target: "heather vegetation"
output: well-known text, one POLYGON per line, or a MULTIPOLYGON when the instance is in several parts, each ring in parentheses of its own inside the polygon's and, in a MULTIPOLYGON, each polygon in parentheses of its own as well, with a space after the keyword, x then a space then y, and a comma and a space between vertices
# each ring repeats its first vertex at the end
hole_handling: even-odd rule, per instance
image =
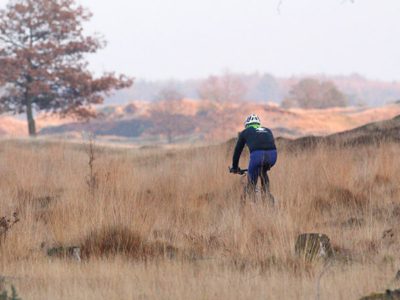
POLYGON ((400 237, 398 211, 400 165, 397 140, 385 141, 379 138, 365 143, 349 144, 317 143, 300 145, 279 141, 279 161, 271 173, 272 191, 279 201, 278 207, 248 203, 242 209, 239 203, 242 186, 240 178, 227 173, 233 143, 197 148, 122 149, 56 142, 2 141, 0 163, 1 213, 12 222, 14 212, 19 219, 1 239, 0 274, 16 287, 23 299, 115 299, 126 298, 159 299, 237 299, 274 298, 311 299, 319 293, 322 299, 356 299, 369 293, 399 286, 394 277, 399 263, 397 255, 400 237), (324 233, 330 238, 335 257, 328 262, 305 262, 294 253, 297 235, 307 232, 324 233), (48 257, 49 249, 65 249, 64 254, 48 257), (80 262, 66 254, 80 248, 80 262))

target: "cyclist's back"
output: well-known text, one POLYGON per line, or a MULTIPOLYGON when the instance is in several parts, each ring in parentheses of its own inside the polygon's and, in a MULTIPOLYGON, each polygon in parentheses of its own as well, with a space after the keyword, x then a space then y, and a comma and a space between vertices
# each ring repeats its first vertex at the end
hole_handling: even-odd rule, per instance
POLYGON ((231 168, 234 173, 239 171, 239 160, 244 147, 246 144, 248 146, 250 153, 250 160, 248 170, 248 175, 249 185, 255 188, 259 176, 262 180, 262 183, 268 193, 269 179, 268 181, 267 171, 273 166, 274 166, 277 160, 277 153, 273 134, 271 130, 265 127, 262 127, 259 117, 253 114, 248 117, 245 122, 245 129, 239 135, 235 149, 231 168))
POLYGON ((234 157, 234 162, 239 161, 239 158, 244 147, 246 144, 248 147, 250 152, 263 150, 267 151, 272 150, 276 150, 274 138, 271 130, 267 128, 255 125, 249 126, 239 134, 239 137, 235 148, 234 157))

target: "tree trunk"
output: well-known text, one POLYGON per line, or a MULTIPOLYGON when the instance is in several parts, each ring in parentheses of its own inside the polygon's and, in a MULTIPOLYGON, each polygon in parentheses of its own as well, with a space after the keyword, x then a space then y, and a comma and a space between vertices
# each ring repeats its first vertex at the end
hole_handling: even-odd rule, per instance
POLYGON ((173 140, 173 135, 172 130, 167 130, 167 140, 168 144, 172 144, 173 140))
POLYGON ((28 98, 27 101, 27 118, 28 124, 29 136, 34 137, 36 136, 36 128, 35 121, 33 116, 32 101, 32 100, 28 98))

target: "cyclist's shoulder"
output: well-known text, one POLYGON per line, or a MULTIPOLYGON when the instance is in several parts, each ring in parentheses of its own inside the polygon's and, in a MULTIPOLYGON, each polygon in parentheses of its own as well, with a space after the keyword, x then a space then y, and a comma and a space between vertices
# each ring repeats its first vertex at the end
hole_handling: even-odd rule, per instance
POLYGON ((256 130, 252 127, 249 127, 240 132, 240 135, 244 136, 249 134, 250 133, 255 131, 256 130))
POLYGON ((265 132, 272 133, 271 129, 270 129, 266 127, 260 127, 255 129, 254 130, 254 131, 259 133, 262 132, 260 133, 265 132))
POLYGON ((243 137, 250 136, 255 136, 259 134, 260 133, 268 133, 272 134, 272 130, 266 127, 260 127, 256 128, 252 127, 249 127, 240 132, 239 136, 243 137))
POLYGON ((264 127, 260 127, 262 131, 266 131, 272 133, 272 130, 270 128, 264 127))

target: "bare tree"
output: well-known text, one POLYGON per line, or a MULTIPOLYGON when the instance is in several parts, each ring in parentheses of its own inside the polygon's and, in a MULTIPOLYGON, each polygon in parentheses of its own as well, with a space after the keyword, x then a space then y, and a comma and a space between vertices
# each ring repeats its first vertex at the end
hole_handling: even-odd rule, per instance
POLYGON ((158 101, 171 101, 182 100, 184 97, 182 93, 176 88, 172 86, 169 86, 162 88, 158 93, 157 97, 156 97, 158 101))
POLYGON ((177 136, 189 134, 193 132, 196 127, 193 121, 191 116, 185 115, 179 112, 181 105, 181 101, 174 100, 176 101, 166 101, 156 104, 150 111, 150 115, 152 123, 151 130, 150 128, 149 133, 162 135, 167 138, 168 143, 172 143, 177 136))
POLYGON ((220 81, 218 77, 216 76, 210 76, 210 77, 202 82, 199 88, 198 89, 198 93, 201 99, 205 99, 212 100, 218 102, 222 102, 222 97, 221 92, 220 81))
POLYGON ((240 76, 229 72, 227 72, 222 76, 211 76, 200 85, 198 92, 201 98, 211 100, 218 102, 235 102, 244 100, 245 94, 246 96, 247 89, 240 76))
POLYGON ((289 97, 288 97, 283 101, 282 106, 287 107, 291 107, 296 106, 304 108, 317 108, 340 107, 347 106, 347 98, 343 93, 339 91, 332 81, 327 81, 319 82, 317 79, 307 78, 302 80, 298 83, 291 89, 289 97))

